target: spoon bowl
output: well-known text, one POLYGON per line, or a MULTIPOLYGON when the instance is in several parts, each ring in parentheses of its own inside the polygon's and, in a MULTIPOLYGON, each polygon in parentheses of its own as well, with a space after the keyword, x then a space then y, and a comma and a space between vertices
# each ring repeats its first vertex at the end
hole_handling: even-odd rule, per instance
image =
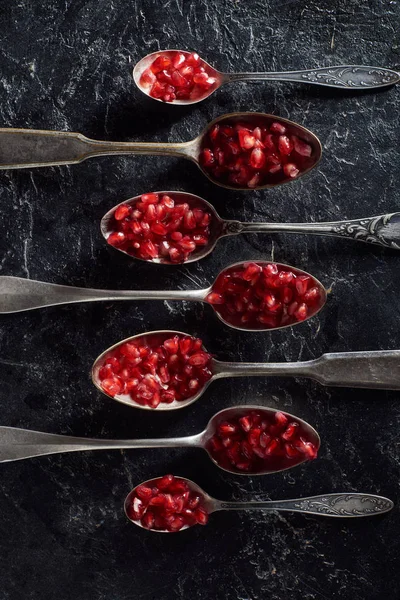
MULTIPOLYGON (((220 237, 231 234, 226 231, 225 220, 221 219, 213 206, 207 201, 199 196, 193 194, 180 191, 158 191, 153 193, 162 196, 167 195, 178 201, 189 205, 190 210, 199 209, 208 212, 211 216, 208 241, 206 245, 197 247, 183 262, 186 264, 199 260, 210 254, 215 247, 220 237)), ((141 202, 142 195, 138 195, 116 205, 105 214, 101 220, 100 225, 101 232, 106 242, 113 231, 114 215, 118 207, 127 205, 133 208, 141 202)), ((157 264, 170 265, 184 264, 171 261, 169 255, 165 256, 159 256, 149 260, 138 255, 127 251, 123 247, 111 246, 115 249, 129 256, 145 262, 149 262, 157 264)))
MULTIPOLYGON (((160 98, 155 98, 150 95, 150 86, 143 85, 140 80, 143 74, 151 65, 156 58, 161 55, 171 58, 178 52, 188 58, 191 53, 187 51, 170 49, 165 51, 157 51, 147 55, 137 62, 132 72, 132 76, 135 83, 139 90, 147 96, 159 102, 166 103, 160 98)), ((180 100, 179 98, 175 99, 173 104, 178 105, 186 105, 195 104, 204 100, 214 93, 222 84, 223 74, 218 71, 203 59, 202 61, 206 67, 209 74, 216 79, 215 84, 208 90, 200 94, 193 98, 180 100)))
POLYGON ((290 120, 267 113, 255 112, 238 112, 223 115, 210 122, 203 131, 191 144, 187 151, 188 158, 194 160, 202 172, 211 182, 224 188, 239 191, 259 190, 271 188, 298 180, 318 165, 322 156, 322 146, 320 141, 314 133, 301 125, 290 120), (220 127, 225 126, 233 126, 244 123, 250 127, 256 128, 261 126, 268 128, 274 123, 281 125, 289 136, 295 136, 310 146, 311 150, 310 156, 301 158, 302 165, 299 173, 293 178, 280 172, 269 176, 268 182, 264 184, 258 184, 245 187, 244 184, 232 184, 213 175, 202 163, 201 156, 203 150, 209 145, 210 135, 216 125, 220 127))

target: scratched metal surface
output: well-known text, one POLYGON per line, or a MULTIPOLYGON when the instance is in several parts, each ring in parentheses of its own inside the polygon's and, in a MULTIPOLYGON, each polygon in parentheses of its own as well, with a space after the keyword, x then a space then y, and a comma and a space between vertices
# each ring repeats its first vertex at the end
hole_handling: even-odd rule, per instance
POLYGON ((0 11, 0 126, 76 130, 96 139, 184 141, 193 137, 214 117, 233 110, 267 111, 300 122, 320 136, 325 152, 319 168, 300 181, 278 189, 250 194, 224 191, 209 183, 194 166, 177 159, 144 157, 97 158, 76 166, 0 173, 0 273, 80 286, 160 289, 205 286, 228 264, 242 259, 271 258, 309 270, 333 290, 327 306, 320 316, 292 330, 255 335, 229 330, 201 305, 157 302, 63 307, 0 318, 0 382, 1 424, 65 434, 112 437, 139 437, 197 433, 217 410, 238 403, 258 403, 286 409, 313 423, 322 436, 320 459, 290 472, 259 478, 240 478, 218 471, 200 451, 170 450, 89 453, 42 458, 0 466, 0 599, 148 600, 209 599, 226 600, 331 599, 374 600, 400 597, 398 570, 400 520, 398 508, 382 519, 339 522, 301 516, 237 513, 213 515, 208 526, 169 536, 151 534, 132 527, 123 517, 122 502, 127 492, 140 481, 169 471, 189 477, 222 499, 285 498, 344 490, 379 493, 399 502, 399 393, 329 389, 312 382, 257 378, 215 382, 197 404, 174 414, 142 414, 100 396, 89 382, 88 371, 97 354, 119 339, 148 329, 175 328, 202 336, 208 349, 225 360, 308 360, 328 351, 400 348, 399 253, 339 240, 303 237, 248 235, 222 241, 212 255, 197 264, 170 269, 132 262, 106 249, 99 231, 99 219, 113 204, 150 189, 181 189, 207 197, 224 217, 246 220, 292 221, 355 218, 399 210, 399 87, 376 93, 343 92, 279 83, 238 85, 224 88, 208 102, 181 109, 153 103, 134 88, 130 75, 133 64, 146 53, 165 47, 193 48, 221 70, 294 69, 344 63, 367 63, 392 67, 400 62, 398 1, 339 0, 335 2, 264 0, 164 0, 156 3, 149 0, 47 0, 40 2, 2 0, 0 11))

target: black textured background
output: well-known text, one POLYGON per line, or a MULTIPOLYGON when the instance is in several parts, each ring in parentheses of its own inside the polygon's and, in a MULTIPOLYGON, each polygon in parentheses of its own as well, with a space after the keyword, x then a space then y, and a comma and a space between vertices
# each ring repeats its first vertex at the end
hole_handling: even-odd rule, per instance
POLYGON ((223 191, 206 180, 194 165, 177 159, 145 157, 98 158, 70 167, 0 172, 0 273, 80 286, 153 289, 205 287, 225 265, 244 258, 273 258, 311 271, 333 291, 322 315, 296 328, 270 334, 241 333, 228 329, 200 304, 164 303, 94 304, 51 309, 0 317, 0 424, 59 433, 105 437, 135 437, 198 433, 217 409, 240 403, 258 403, 279 407, 304 417, 318 429, 323 441, 319 460, 281 475, 242 479, 217 470, 200 450, 164 450, 71 454, 0 465, 0 600, 142 600, 212 599, 221 600, 335 599, 368 600, 400 598, 398 571, 400 520, 398 508, 384 518, 343 522, 292 515, 222 513, 214 515, 206 529, 198 527, 178 535, 158 535, 139 530, 126 521, 122 508, 124 496, 138 482, 169 471, 192 478, 212 494, 225 499, 286 498, 335 491, 367 491, 399 499, 399 393, 325 388, 313 382, 257 378, 219 381, 194 406, 169 414, 143 414, 108 400, 94 389, 87 375, 93 360, 103 349, 122 338, 148 329, 175 328, 204 337, 206 347, 223 359, 255 361, 312 359, 327 351, 399 348, 399 254, 365 245, 327 238, 249 235, 222 241, 211 257, 187 267, 162 268, 128 260, 107 250, 99 232, 99 219, 112 206, 128 197, 154 189, 182 189, 205 196, 224 217, 251 220, 300 221, 363 217, 399 209, 399 87, 376 93, 351 93, 283 83, 229 85, 202 104, 187 108, 165 107, 144 97, 132 84, 131 69, 145 53, 168 47, 194 49, 222 70, 261 70, 292 69, 346 63, 394 66, 400 62, 398 1, 367 0, 305 1, 296 0, 42 0, 0 0, 0 126, 73 130, 98 139, 183 141, 195 137, 211 118, 233 110, 267 111, 300 122, 319 135, 325 149, 320 167, 302 180, 275 190, 246 193, 223 191))

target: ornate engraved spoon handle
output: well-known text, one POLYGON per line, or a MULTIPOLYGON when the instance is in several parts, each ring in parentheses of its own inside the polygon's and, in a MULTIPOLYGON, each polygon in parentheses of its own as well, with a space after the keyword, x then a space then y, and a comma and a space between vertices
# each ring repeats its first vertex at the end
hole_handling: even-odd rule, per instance
POLYGON ((400 74, 396 71, 384 68, 371 66, 351 65, 336 66, 295 71, 279 72, 251 73, 231 73, 223 74, 223 83, 246 80, 273 80, 305 83, 337 88, 364 89, 378 88, 392 85, 399 82, 400 78, 400 74))
POLYGON ((237 221, 225 221, 224 235, 235 235, 239 233, 287 233, 321 235, 340 237, 396 249, 400 249, 400 213, 393 213, 377 216, 353 220, 332 222, 310 223, 241 223, 237 221))
POLYGON ((283 511, 305 513, 330 517, 363 517, 382 514, 391 510, 394 505, 392 501, 384 497, 369 494, 359 493, 334 493, 325 495, 289 500, 258 502, 221 502, 216 510, 256 510, 283 511))

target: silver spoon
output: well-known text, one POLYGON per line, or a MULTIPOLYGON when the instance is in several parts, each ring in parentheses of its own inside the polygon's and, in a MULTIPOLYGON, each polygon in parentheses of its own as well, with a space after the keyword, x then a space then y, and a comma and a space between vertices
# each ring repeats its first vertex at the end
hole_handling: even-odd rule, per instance
POLYGON ((312 147, 312 153, 305 168, 294 178, 286 177, 274 183, 254 187, 250 189, 263 189, 277 186, 299 178, 307 173, 317 165, 321 158, 322 146, 316 135, 302 126, 286 119, 265 113, 242 112, 224 115, 209 123, 200 135, 191 141, 176 143, 152 142, 119 142, 92 140, 79 133, 56 131, 6 128, 0 129, 0 169, 10 169, 54 166, 79 163, 88 158, 104 155, 142 154, 149 155, 165 155, 186 158, 197 164, 204 175, 214 183, 228 189, 239 189, 250 191, 249 187, 244 188, 229 186, 214 178, 200 164, 199 159, 203 142, 211 128, 217 123, 244 121, 257 126, 264 122, 267 126, 274 122, 282 123, 286 128, 289 134, 294 135, 307 142, 312 147))
MULTIPOLYGON (((185 481, 192 492, 202 498, 202 505, 208 514, 223 510, 261 510, 271 512, 280 511, 307 514, 318 516, 350 518, 348 517, 366 517, 383 514, 392 510, 394 504, 389 498, 371 494, 350 492, 336 493, 295 499, 272 501, 251 501, 243 502, 217 500, 208 494, 194 482, 186 478, 177 477, 177 479, 185 481)), ((138 485, 127 496, 124 502, 124 510, 129 521, 146 530, 139 520, 135 520, 129 515, 135 491, 138 485)), ((150 487, 156 482, 158 478, 152 478, 139 485, 150 487)), ((167 530, 149 529, 149 531, 160 533, 173 533, 167 530)), ((187 525, 178 531, 186 530, 193 525, 187 525)))
MULTIPOLYGON (((399 82, 400 76, 398 72, 387 68, 357 65, 344 65, 285 72, 266 72, 224 73, 217 70, 202 58, 205 67, 210 76, 216 79, 215 84, 195 99, 175 100, 171 104, 189 105, 200 102, 211 95, 224 84, 240 81, 259 80, 297 82, 342 89, 362 90, 373 89, 390 86, 399 82)), ((188 57, 190 52, 179 50, 161 50, 144 56, 134 67, 132 75, 136 86, 145 94, 150 97, 150 86, 141 85, 140 79, 143 73, 159 55, 172 55, 179 52, 188 57)))
POLYGON ((313 379, 323 385, 330 386, 378 389, 400 390, 400 350, 328 353, 315 360, 286 363, 257 363, 223 362, 212 357, 210 368, 212 376, 193 396, 181 401, 175 401, 170 404, 160 403, 156 409, 134 402, 129 394, 119 394, 112 396, 106 393, 101 386, 99 371, 109 355, 113 355, 114 350, 123 343, 130 342, 157 348, 166 340, 176 335, 188 337, 187 333, 170 330, 161 330, 136 335, 115 344, 100 354, 94 362, 91 373, 93 383, 100 391, 114 400, 128 406, 145 410, 175 410, 188 406, 200 398, 211 383, 218 379, 233 377, 256 376, 273 376, 304 377, 313 379))
MULTIPOLYGON (((206 451, 213 463, 223 470, 232 473, 246 475, 259 475, 280 472, 301 464, 308 461, 304 454, 290 460, 285 458, 285 467, 277 469, 269 467, 267 462, 265 469, 254 472, 225 467, 221 466, 213 457, 208 447, 210 438, 215 434, 218 424, 222 421, 242 416, 252 411, 263 413, 266 417, 275 415, 277 410, 272 408, 249 405, 244 405, 225 409, 218 412, 210 420, 205 430, 198 434, 189 436, 153 439, 125 440, 105 440, 65 436, 9 427, 0 427, 0 462, 8 462, 40 456, 70 452, 96 450, 154 448, 171 448, 192 447, 201 448, 206 451)), ((306 435, 308 441, 311 441, 318 451, 320 445, 320 438, 315 429, 305 421, 288 413, 284 412, 288 419, 299 424, 306 435)))
MULTIPOLYGON (((211 214, 210 232, 207 245, 197 247, 183 263, 187 264, 202 259, 213 251, 219 239, 228 236, 250 233, 287 233, 321 235, 345 238, 399 250, 400 246, 400 212, 352 220, 330 222, 308 223, 251 223, 222 219, 212 205, 200 196, 180 191, 158 191, 153 193, 160 195, 167 195, 180 202, 189 204, 190 209, 198 208, 211 214)), ((100 226, 103 237, 107 240, 112 231, 115 224, 113 217, 117 208, 122 205, 134 206, 141 200, 141 194, 116 205, 105 214, 101 220, 100 226)), ((177 265, 166 257, 161 257, 147 260, 134 255, 114 246, 115 249, 139 260, 151 263, 177 265)))
MULTIPOLYGON (((207 299, 208 294, 212 291, 213 285, 205 289, 193 290, 171 290, 155 291, 129 290, 121 291, 81 288, 48 283, 11 276, 0 276, 0 314, 14 313, 51 306, 83 302, 125 300, 173 300, 198 301, 210 304, 207 299)), ((313 285, 320 288, 321 298, 319 307, 304 320, 291 324, 273 328, 275 330, 297 325, 315 316, 322 308, 326 302, 327 293, 323 285, 314 277, 305 271, 276 262, 278 268, 293 269, 297 274, 309 276, 315 281, 313 285)), ((214 311, 220 320, 230 327, 244 331, 257 331, 272 330, 260 324, 260 328, 250 329, 244 325, 234 325, 228 322, 220 313, 220 305, 211 304, 214 311)), ((251 261, 245 261, 231 265, 222 271, 218 277, 236 267, 246 264, 251 261)), ((270 264, 270 261, 256 261, 259 266, 270 264)))

